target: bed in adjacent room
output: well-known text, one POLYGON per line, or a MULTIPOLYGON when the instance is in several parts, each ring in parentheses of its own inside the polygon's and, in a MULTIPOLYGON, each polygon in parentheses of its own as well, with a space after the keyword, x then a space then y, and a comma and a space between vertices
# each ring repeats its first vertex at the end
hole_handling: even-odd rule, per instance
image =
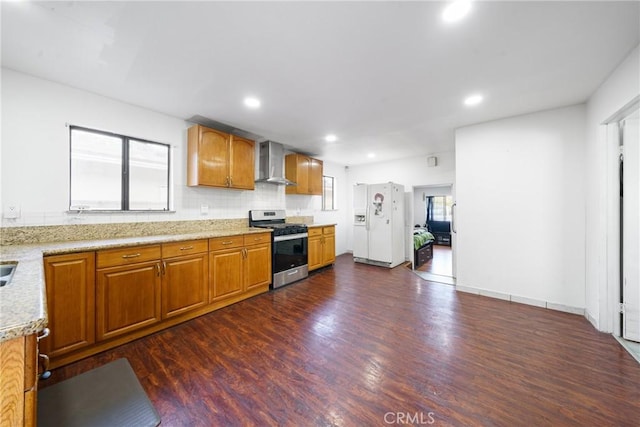
POLYGON ((433 258, 433 243, 436 237, 426 229, 417 227, 413 229, 414 252, 414 268, 418 268, 433 258))

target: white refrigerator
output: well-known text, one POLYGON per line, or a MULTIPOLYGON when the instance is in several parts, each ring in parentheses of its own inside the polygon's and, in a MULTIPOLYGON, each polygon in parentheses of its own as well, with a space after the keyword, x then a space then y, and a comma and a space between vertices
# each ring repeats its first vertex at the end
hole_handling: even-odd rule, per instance
POLYGON ((354 189, 354 219, 353 252, 354 261, 391 268, 405 262, 404 197, 404 189, 402 185, 389 182, 381 184, 355 184, 354 189))

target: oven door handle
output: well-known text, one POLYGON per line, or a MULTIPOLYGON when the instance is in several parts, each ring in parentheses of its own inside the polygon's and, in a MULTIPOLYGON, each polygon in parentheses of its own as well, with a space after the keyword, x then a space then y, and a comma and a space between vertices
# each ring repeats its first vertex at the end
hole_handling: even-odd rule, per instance
POLYGON ((293 234, 277 236, 274 237, 273 241, 276 242, 291 240, 303 238, 307 238, 308 237, 308 233, 299 233, 297 234, 293 234))

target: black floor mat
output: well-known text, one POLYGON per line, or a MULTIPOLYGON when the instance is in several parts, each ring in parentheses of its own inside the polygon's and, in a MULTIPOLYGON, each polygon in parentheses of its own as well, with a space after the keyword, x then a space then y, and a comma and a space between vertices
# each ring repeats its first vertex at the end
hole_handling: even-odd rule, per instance
POLYGON ((160 418, 139 382, 127 359, 123 358, 38 391, 38 408, 37 423, 39 427, 57 427, 132 426, 141 427, 160 425, 160 418))

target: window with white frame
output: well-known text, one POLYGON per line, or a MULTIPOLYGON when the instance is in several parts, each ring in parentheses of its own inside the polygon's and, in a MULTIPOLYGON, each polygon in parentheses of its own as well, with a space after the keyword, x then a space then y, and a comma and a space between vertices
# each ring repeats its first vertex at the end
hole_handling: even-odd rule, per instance
POLYGON ((125 211, 169 211, 170 145, 76 126, 70 126, 70 210, 125 211))
POLYGON ((335 178, 330 176, 323 176, 322 206, 322 210, 337 210, 336 201, 336 191, 335 178))

